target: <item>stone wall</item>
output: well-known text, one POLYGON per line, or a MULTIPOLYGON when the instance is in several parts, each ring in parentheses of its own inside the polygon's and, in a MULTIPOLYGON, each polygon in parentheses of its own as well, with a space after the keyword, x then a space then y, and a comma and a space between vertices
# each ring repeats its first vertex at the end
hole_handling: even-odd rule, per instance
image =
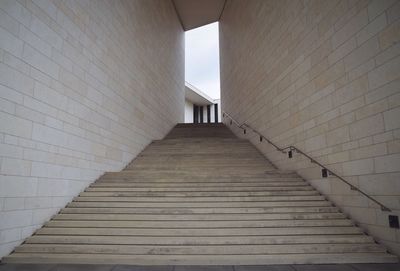
POLYGON ((150 142, 154 139, 160 139, 178 122, 183 122, 184 111, 184 33, 179 23, 171 1, 143 0, 132 1, 54 0, 0 0, 0 257, 7 254, 26 237, 30 235, 69 201, 104 172, 120 170, 150 142))
MULTIPOLYGON (((220 48, 222 109, 230 114, 240 122, 247 122, 280 146, 294 145, 310 154, 355 185, 393 209, 393 213, 400 216, 400 1, 390 0, 341 0, 317 1, 277 0, 273 1, 255 0, 244 1, 228 0, 220 22, 220 48)), ((400 255, 400 231, 388 227, 388 213, 383 212, 373 203, 334 178, 322 179, 320 168, 295 154, 293 159, 278 153, 266 143, 261 143, 251 132, 244 135, 241 131, 239 135, 249 138, 278 168, 295 170, 338 205, 367 231, 396 253, 400 255)))

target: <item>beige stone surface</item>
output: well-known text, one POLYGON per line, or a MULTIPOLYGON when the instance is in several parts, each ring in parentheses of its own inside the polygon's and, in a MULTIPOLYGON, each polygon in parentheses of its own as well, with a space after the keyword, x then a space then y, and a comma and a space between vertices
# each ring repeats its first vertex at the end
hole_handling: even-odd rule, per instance
POLYGON ((26 237, 39 227, 82 190, 106 171, 121 170, 152 140, 161 138, 178 122, 183 121, 184 85, 184 35, 171 2, 154 0, 120 1, 4 0, 0 2, 0 257, 7 254, 26 237))
MULTIPOLYGON (((220 24, 222 109, 233 116, 239 123, 246 122, 281 146, 294 145, 306 151, 351 181, 392 208, 394 214, 400 215, 399 188, 392 179, 400 172, 399 148, 397 141, 400 137, 400 115, 399 98, 400 90, 399 1, 394 0, 354 1, 339 0, 306 2, 300 1, 250 1, 228 0, 220 24)), ((399 255, 399 238, 394 240, 388 225, 387 214, 380 211, 376 205, 332 179, 321 179, 320 169, 297 155, 291 160, 277 152, 265 143, 260 143, 257 136, 232 128, 239 136, 248 138, 271 160, 280 168, 296 170, 343 209, 365 229, 399 255)))

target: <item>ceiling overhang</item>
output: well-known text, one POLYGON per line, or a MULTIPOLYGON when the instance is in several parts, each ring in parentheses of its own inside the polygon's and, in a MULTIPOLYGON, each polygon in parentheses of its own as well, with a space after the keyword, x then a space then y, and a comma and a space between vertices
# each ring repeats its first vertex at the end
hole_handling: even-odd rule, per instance
POLYGON ((199 106, 208 105, 214 104, 214 100, 200 90, 186 82, 185 83, 185 99, 194 104, 199 106))
POLYGON ((225 5, 226 0, 172 0, 183 28, 186 31, 208 24, 218 21, 221 15, 225 5))

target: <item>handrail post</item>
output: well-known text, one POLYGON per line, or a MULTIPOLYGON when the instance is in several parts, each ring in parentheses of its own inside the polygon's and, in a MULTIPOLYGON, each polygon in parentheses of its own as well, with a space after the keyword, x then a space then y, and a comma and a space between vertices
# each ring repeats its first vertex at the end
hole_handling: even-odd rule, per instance
POLYGON ((282 148, 278 146, 263 135, 259 132, 246 123, 239 124, 236 120, 223 110, 223 118, 228 117, 230 120, 230 125, 235 124, 239 128, 243 130, 244 134, 246 134, 246 128, 247 128, 259 136, 260 143, 264 139, 270 144, 278 151, 283 153, 288 153, 289 158, 292 158, 293 154, 293 151, 302 155, 309 159, 311 163, 315 163, 323 169, 321 170, 326 170, 326 178, 330 175, 334 176, 349 186, 351 190, 357 191, 372 201, 380 206, 381 210, 387 212, 391 212, 391 209, 386 206, 374 198, 370 196, 338 175, 316 160, 312 157, 300 150, 296 147, 291 145, 287 147, 282 148), (286 152, 287 148, 290 151, 286 152))

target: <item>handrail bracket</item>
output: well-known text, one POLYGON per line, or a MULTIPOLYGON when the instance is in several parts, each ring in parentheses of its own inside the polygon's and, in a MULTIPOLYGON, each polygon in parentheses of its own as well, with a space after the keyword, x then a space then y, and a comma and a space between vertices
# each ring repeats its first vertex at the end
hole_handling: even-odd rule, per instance
POLYGON ((222 115, 224 119, 227 116, 230 120, 230 125, 235 124, 238 128, 242 129, 244 134, 246 134, 247 130, 251 130, 251 131, 259 136, 259 141, 262 143, 263 139, 273 146, 278 151, 285 154, 287 153, 289 158, 292 158, 294 152, 298 153, 304 156, 310 160, 310 162, 316 164, 321 167, 322 177, 325 178, 329 177, 330 174, 348 185, 349 185, 350 189, 358 192, 380 206, 381 210, 387 212, 391 212, 391 209, 386 206, 374 198, 370 196, 363 191, 359 188, 353 185, 337 174, 329 169, 325 166, 309 155, 305 153, 296 147, 291 145, 283 148, 280 147, 271 141, 259 132, 252 127, 246 123, 239 124, 236 120, 227 113, 223 111, 222 115))

